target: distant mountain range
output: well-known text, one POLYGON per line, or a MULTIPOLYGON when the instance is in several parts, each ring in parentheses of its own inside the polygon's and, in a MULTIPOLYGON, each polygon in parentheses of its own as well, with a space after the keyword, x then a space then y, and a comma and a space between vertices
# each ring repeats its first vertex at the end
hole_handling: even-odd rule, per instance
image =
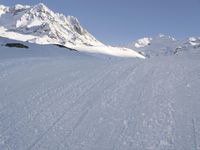
POLYGON ((152 38, 153 37, 148 37, 142 38, 127 45, 126 47, 134 50, 138 51, 147 57, 162 56, 176 55, 177 54, 183 51, 200 48, 200 37, 191 37, 184 40, 177 40, 174 38, 170 36, 166 36, 166 35, 161 34, 157 36, 152 38))

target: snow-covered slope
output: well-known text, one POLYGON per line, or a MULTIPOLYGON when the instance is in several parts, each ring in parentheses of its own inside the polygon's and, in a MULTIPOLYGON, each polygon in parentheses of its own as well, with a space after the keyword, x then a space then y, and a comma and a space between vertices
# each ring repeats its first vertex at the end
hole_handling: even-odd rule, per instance
POLYGON ((72 56, 77 55, 78 58, 81 55, 90 56, 85 53, 81 53, 74 50, 60 47, 56 45, 42 45, 31 43, 18 41, 5 38, 0 38, 0 60, 3 59, 7 59, 11 58, 14 59, 28 57, 28 58, 41 57, 61 57, 72 56))
POLYGON ((147 37, 140 39, 135 42, 130 43, 127 47, 135 50, 139 51, 148 57, 158 56, 163 55, 171 55, 173 52, 176 46, 176 41, 173 37, 167 36, 161 34, 153 38, 152 37, 148 38, 147 37))
POLYGON ((28 56, 32 57, 38 54, 42 56, 47 55, 47 56, 52 55, 63 55, 67 54, 67 51, 71 51, 76 52, 77 55, 88 55, 96 57, 107 58, 112 59, 131 58, 140 58, 145 59, 145 57, 137 52, 131 50, 126 48, 120 48, 108 46, 99 46, 101 47, 93 46, 75 46, 67 47, 60 45, 56 45, 48 44, 42 45, 33 43, 25 42, 3 38, 0 37, 0 51, 2 51, 0 58, 5 58, 5 56, 9 56, 9 55, 13 56, 22 57, 25 55, 30 55, 28 56), (23 46, 22 47, 27 46, 28 48, 26 49, 20 49, 16 47, 16 43, 19 47, 23 46), (26 53, 21 53, 22 50, 26 53))
POLYGON ((131 45, 134 44, 134 47, 138 48, 145 47, 151 44, 152 38, 150 38, 144 37, 146 38, 138 39, 137 42, 133 43, 129 46, 133 46, 131 45))
MULTIPOLYGON (((40 45, 23 43, 31 48, 8 48, 4 46, 0 47, 0 150, 111 150, 198 150, 200 147, 200 91, 200 51, 191 51, 170 57, 156 57, 153 59, 129 59, 117 60, 101 59, 85 55, 81 53, 67 51, 63 49, 46 45, 42 46, 40 45)), ((5 39, 5 43, 9 42, 5 39)))
POLYGON ((187 39, 184 43, 186 47, 195 48, 199 48, 200 46, 200 37, 196 38, 197 37, 191 37, 187 39))
POLYGON ((34 6, 30 6, 16 5, 13 7, 7 7, 0 4, 0 36, 16 40, 23 41, 40 44, 57 44, 65 46, 71 48, 76 49, 80 51, 94 53, 100 53, 102 54, 122 57, 134 57, 145 58, 142 55, 129 49, 125 48, 119 48, 115 47, 107 46, 97 40, 88 32, 83 28, 75 17, 71 16, 65 16, 61 14, 55 13, 45 6, 45 5, 41 3, 34 6))
POLYGON ((166 36, 166 35, 161 34, 157 36, 152 38, 153 37, 147 38, 148 37, 143 38, 131 43, 126 46, 127 47, 134 50, 138 51, 144 55, 148 57, 161 56, 168 56, 178 54, 184 51, 188 50, 192 50, 197 48, 200 47, 200 38, 191 37, 185 40, 177 40, 174 38, 170 36, 166 36))

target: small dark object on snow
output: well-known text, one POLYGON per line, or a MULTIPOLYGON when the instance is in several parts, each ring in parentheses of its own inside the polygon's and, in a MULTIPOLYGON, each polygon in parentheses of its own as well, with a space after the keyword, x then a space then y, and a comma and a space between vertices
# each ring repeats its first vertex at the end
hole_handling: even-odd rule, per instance
POLYGON ((63 45, 57 44, 53 44, 56 46, 60 47, 61 48, 65 48, 71 51, 77 51, 77 50, 67 47, 63 45))
POLYGON ((4 46, 9 47, 22 48, 27 48, 25 49, 29 48, 29 47, 20 43, 8 43, 4 46))

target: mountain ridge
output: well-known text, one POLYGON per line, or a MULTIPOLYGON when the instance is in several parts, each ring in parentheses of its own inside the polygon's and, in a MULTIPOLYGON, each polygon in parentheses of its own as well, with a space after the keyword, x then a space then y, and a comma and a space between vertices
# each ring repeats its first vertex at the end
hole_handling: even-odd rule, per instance
POLYGON ((92 45, 102 45, 102 43, 98 41, 88 32, 83 28, 82 27, 79 22, 78 19, 73 16, 64 16, 63 14, 55 13, 48 8, 47 6, 42 3, 39 3, 39 4, 32 6, 25 5, 25 6, 18 4, 13 7, 8 7, 1 5, 0 10, 1 8, 0 13, 1 18, 0 21, 0 25, 1 25, 9 31, 13 31, 22 34, 30 34, 37 37, 37 39, 32 38, 32 39, 27 38, 26 40, 40 44, 49 44, 50 42, 56 44, 71 45, 69 44, 75 45, 79 44, 92 45))
POLYGON ((12 7, 8 7, 0 4, 0 35, 3 37, 21 41, 39 44, 55 44, 62 45, 69 48, 78 50, 79 51, 92 53, 99 54, 103 54, 120 57, 133 57, 146 58, 137 52, 127 48, 114 47, 108 46, 104 44, 99 41, 85 29, 81 25, 78 20, 78 19, 72 16, 66 16, 62 14, 56 13, 50 10, 47 6, 42 3, 32 6, 26 5, 22 5, 18 4, 12 7))
POLYGON ((190 49, 196 49, 200 47, 200 37, 190 37, 183 40, 178 40, 171 36, 169 36, 162 34, 160 34, 154 37, 147 37, 141 38, 137 40, 132 42, 125 46, 125 47, 138 51, 147 57, 164 56, 168 55, 166 56, 177 54, 181 51, 186 51, 190 49))

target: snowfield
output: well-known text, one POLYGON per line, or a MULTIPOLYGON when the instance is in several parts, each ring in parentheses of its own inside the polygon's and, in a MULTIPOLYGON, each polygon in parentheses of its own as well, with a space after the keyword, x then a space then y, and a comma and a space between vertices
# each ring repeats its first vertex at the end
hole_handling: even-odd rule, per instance
POLYGON ((91 150, 188 150, 192 149, 196 150, 200 149, 200 58, 200 49, 184 52, 176 56, 155 57, 151 59, 141 59, 137 58, 127 59, 104 56, 93 56, 52 46, 44 46, 29 44, 30 49, 8 48, 0 45, 0 150, 91 150))

